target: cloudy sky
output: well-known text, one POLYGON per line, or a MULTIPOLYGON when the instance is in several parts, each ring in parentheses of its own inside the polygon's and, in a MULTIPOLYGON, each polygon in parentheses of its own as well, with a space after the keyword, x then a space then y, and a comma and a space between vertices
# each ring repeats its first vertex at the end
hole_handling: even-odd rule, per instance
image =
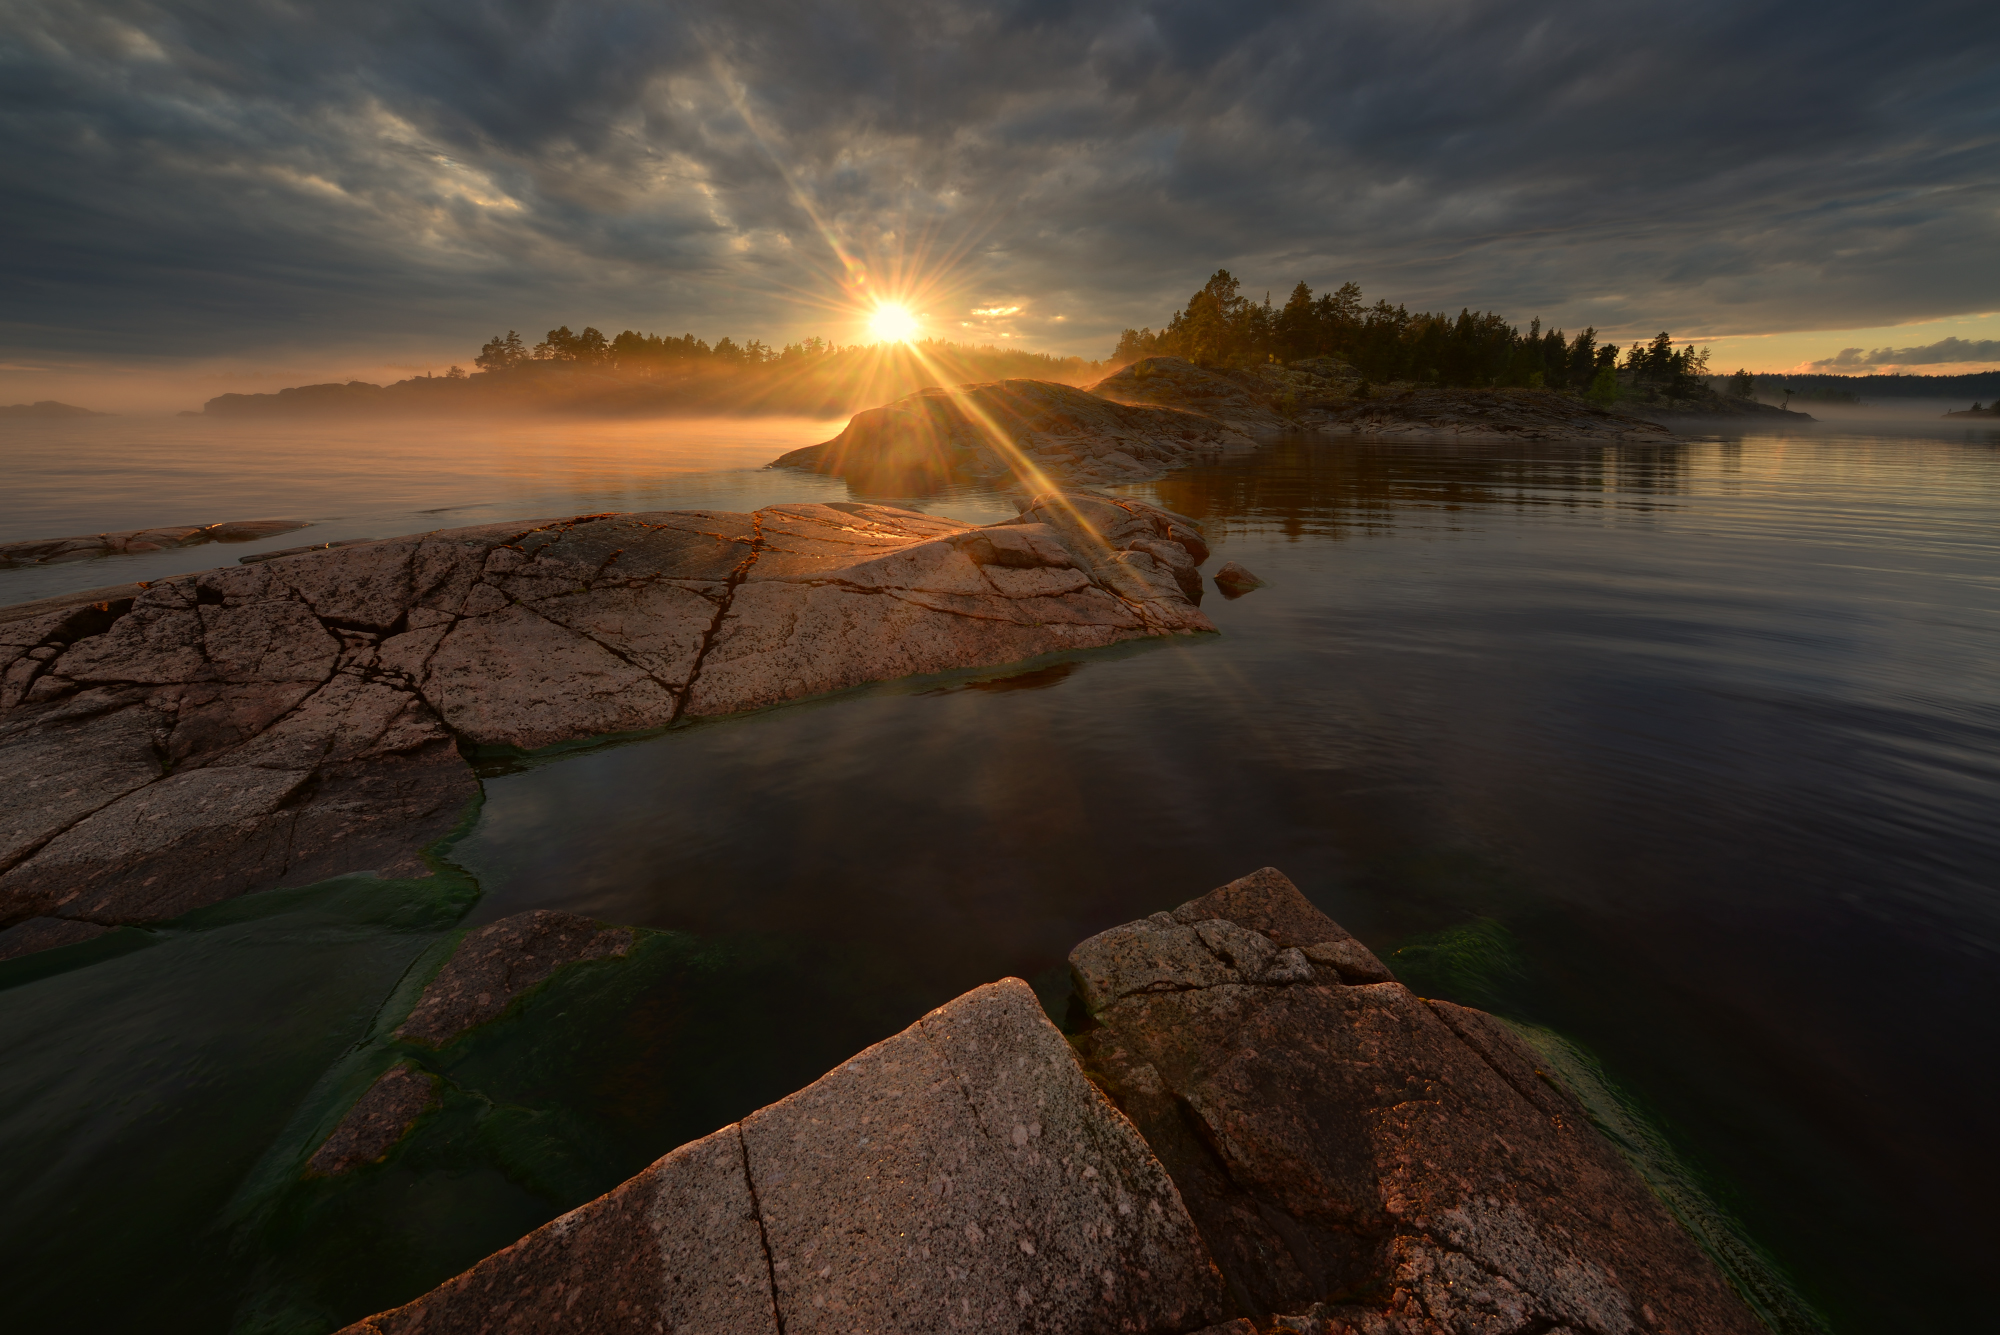
POLYGON ((648 0, 0 0, 1 354, 13 384, 39 370, 172 364, 240 377, 465 360, 490 333, 566 324, 786 340, 816 332, 856 340, 855 299, 913 284, 930 333, 1104 356, 1124 325, 1157 324, 1220 265, 1256 292, 1359 281, 1368 295, 1428 308, 1482 307, 1630 338, 1664 328, 1717 341, 1720 357, 1762 364, 2000 366, 2000 29, 1988 1, 1329 0, 1323 3, 881 0, 648 0))

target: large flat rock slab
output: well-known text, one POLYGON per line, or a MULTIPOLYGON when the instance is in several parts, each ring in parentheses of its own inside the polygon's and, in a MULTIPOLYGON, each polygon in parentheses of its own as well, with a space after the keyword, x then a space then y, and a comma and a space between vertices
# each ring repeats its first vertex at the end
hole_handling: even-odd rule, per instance
POLYGON ((793 1095, 664 1158, 608 1195, 569 1213, 414 1302, 347 1328, 376 1335, 517 1330, 845 1332, 849 1331, 1194 1332, 1224 1318, 1222 1283, 1172 1181, 1130 1123, 1089 1083, 1027 985, 1007 979, 964 995, 793 1095))
POLYGON ((452 829, 478 788, 463 753, 484 748, 535 748, 750 709, 900 676, 1001 664, 1130 639, 1214 630, 1195 605, 1198 533, 1188 521, 1138 504, 1040 499, 1019 522, 985 528, 905 510, 857 504, 776 506, 753 513, 645 512, 490 525, 342 546, 0 612, 0 928, 36 915, 108 924, 159 920, 250 890, 358 871, 425 875, 417 850, 452 829))
POLYGON ((1763 1329, 1712 1263, 1569 1098, 1540 1075, 1534 1055, 1505 1025, 1485 1014, 1410 994, 1363 946, 1314 907, 1284 876, 1267 868, 1179 908, 1090 938, 1070 956, 1078 991, 1098 1025, 1073 1040, 1088 1069, 1138 1126, 1170 1171, 1227 1280, 1238 1313, 1322 1335, 1511 1335, 1546 1331, 1752 1335, 1763 1329))

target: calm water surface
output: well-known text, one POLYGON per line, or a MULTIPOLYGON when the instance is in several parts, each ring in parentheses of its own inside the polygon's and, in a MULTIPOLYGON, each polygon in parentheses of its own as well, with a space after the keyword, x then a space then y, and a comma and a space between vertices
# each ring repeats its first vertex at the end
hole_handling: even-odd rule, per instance
MULTIPOLYGON (((1658 447, 1482 447, 1300 440, 1133 490, 1205 523, 1217 551, 1271 581, 1248 598, 1205 602, 1222 635, 878 688, 593 749, 487 763, 483 810, 449 857, 472 879, 424 922, 354 886, 254 897, 47 975, 0 975, 0 1190, 10 1253, 36 1262, 18 1301, 31 1319, 92 1305, 124 1318, 173 1291, 186 1329, 313 1329, 258 1315, 259 1274, 356 1266, 362 1243, 243 1223, 246 1188, 306 1114, 339 1104, 320 1073, 356 1047, 390 990, 444 927, 551 905, 727 944, 738 964, 623 1006, 613 1068, 564 1106, 609 1129, 596 1173, 606 1180, 791 1088, 961 990, 1006 973, 1028 978, 1061 1016, 1066 950, 1084 936, 1274 863, 1419 986, 1560 1034, 1611 1082, 1708 1204, 1765 1253, 1803 1321, 1850 1333, 1974 1327, 1976 1283, 2000 1238, 1987 1207, 2000 1183, 1990 1139, 2000 1020, 2000 434, 1843 435, 1831 432, 1658 447), (98 1278, 124 1257, 143 1283, 98 1278)), ((375 1286, 322 1284, 322 1312, 341 1320, 407 1296, 595 1190, 444 1166, 397 1178, 398 1261, 375 1286)), ((649 508, 697 495, 819 499, 832 483, 716 467, 631 482, 649 508)), ((979 518, 1007 512, 1002 498, 968 494, 917 502, 979 518)))

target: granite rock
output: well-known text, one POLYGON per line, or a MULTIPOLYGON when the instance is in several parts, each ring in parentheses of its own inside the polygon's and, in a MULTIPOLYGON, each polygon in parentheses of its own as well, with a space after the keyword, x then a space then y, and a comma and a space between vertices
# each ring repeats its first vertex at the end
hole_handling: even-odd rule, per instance
POLYGON ((439 1049, 468 1030, 498 1018, 520 995, 540 985, 562 967, 582 961, 627 956, 636 936, 631 928, 605 927, 579 915, 553 910, 533 910, 496 921, 466 935, 424 991, 395 1036, 408 1041, 439 1049))
POLYGON ((1232 561, 1227 563, 1214 573, 1213 578, 1218 588, 1228 597, 1239 597, 1265 585, 1263 580, 1238 563, 1232 561))
POLYGON ((1207 1330, 1226 1317, 1220 1279, 1169 1178, 1129 1123, 1089 1084, 1027 985, 1008 979, 964 995, 786 1099, 667 1156, 613 1192, 562 1217, 414 1302, 348 1327, 375 1335, 582 1328, 607 1332, 681 1330, 818 1332, 971 1330, 1184 1332, 1207 1330))
POLYGON ((739 1335, 779 1335, 769 1261, 747 1176, 739 1129, 733 1125, 674 1151, 606 1195, 558 1218, 413 1302, 347 1326, 341 1335, 518 1335, 564 1329, 626 1335, 710 1331, 739 1335))
POLYGON ((333 1177, 384 1159, 423 1114, 439 1106, 438 1078, 403 1062, 383 1073, 361 1096, 307 1163, 307 1176, 333 1177))
POLYGON ((1168 1168, 1226 1279, 1238 1314, 1317 1335, 1516 1335, 1525 1332, 1756 1332, 1762 1328, 1695 1244, 1569 1098, 1539 1074, 1532 1051, 1492 1016, 1411 995, 1385 969, 1273 869, 1266 868, 1166 914, 1111 930, 1079 945, 1071 957, 1078 990, 1097 1025, 1073 1039, 1084 1065, 1131 1118, 1168 1168), (1265 947, 1230 940, 1212 926, 1219 920, 1314 962, 1312 980, 1252 976, 1265 947))
POLYGON ((299 554, 0 611, 0 927, 38 914, 107 923, 156 920, 250 890, 358 871, 422 875, 418 849, 451 830, 478 788, 461 752, 493 747, 532 748, 758 707, 904 675, 1000 664, 1143 637, 1214 630, 1185 592, 1186 553, 1206 550, 1190 521, 1131 503, 1095 502, 988 527, 867 504, 777 506, 751 514, 696 511, 587 516, 450 530, 299 554))
POLYGON ((231 521, 206 525, 175 525, 66 538, 16 541, 0 544, 0 569, 32 564, 46 564, 199 545, 214 542, 245 542, 311 526, 308 520, 268 519, 264 520, 231 521))
POLYGON ((85 942, 107 933, 113 929, 95 924, 69 919, 36 917, 28 919, 0 931, 0 961, 85 942))
POLYGON ((1255 446, 1252 438, 1236 425, 1177 406, 1125 403, 1068 385, 1034 380, 1007 381, 923 390, 888 405, 856 414, 838 437, 782 456, 771 465, 844 476, 856 487, 892 494, 925 494, 955 481, 976 480, 1043 491, 1061 481, 1103 484, 1143 480, 1199 460, 1211 460, 1255 446))

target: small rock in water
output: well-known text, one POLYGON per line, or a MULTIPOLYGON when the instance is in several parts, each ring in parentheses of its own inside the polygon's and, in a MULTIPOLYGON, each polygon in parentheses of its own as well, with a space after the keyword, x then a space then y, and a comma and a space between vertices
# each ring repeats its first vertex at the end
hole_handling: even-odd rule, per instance
POLYGON ((1265 585, 1264 581, 1239 564, 1233 561, 1224 565, 1213 577, 1218 588, 1225 596, 1233 599, 1265 585))
POLYGON ((518 996, 541 983, 566 964, 627 955, 636 937, 631 928, 604 928, 586 917, 553 910, 532 910, 497 921, 466 936, 426 988, 396 1037, 439 1049, 469 1029, 497 1018, 518 996))
POLYGON ((308 1162, 308 1175, 335 1177, 385 1157, 423 1114, 438 1106, 437 1078, 404 1062, 389 1069, 363 1094, 308 1162))

